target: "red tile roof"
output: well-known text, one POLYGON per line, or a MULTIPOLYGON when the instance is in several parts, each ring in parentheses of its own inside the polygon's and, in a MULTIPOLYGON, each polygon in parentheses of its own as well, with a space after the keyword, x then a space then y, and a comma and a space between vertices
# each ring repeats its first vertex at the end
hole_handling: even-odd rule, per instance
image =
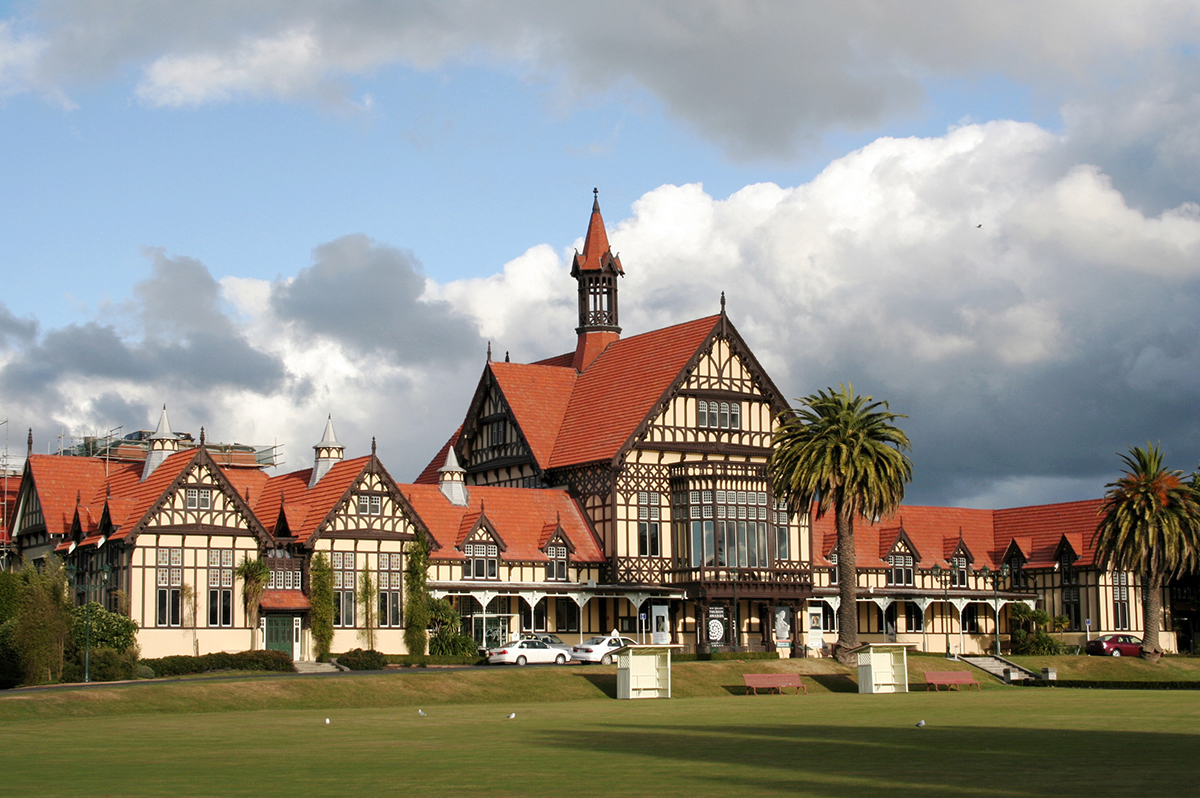
POLYGON ((507 546, 502 559, 510 561, 546 561, 542 538, 544 528, 549 524, 561 525, 574 550, 572 559, 579 562, 601 562, 605 560, 598 541, 585 520, 582 508, 563 490, 472 486, 468 488, 469 506, 452 505, 436 485, 400 485, 401 489, 440 547, 432 556, 437 559, 462 559, 462 552, 457 549, 466 533, 474 529, 481 512, 507 546))
POLYGON ((996 545, 1002 552, 1015 537, 1028 559, 1027 567, 1051 567, 1054 563, 1054 554, 1065 534, 1078 558, 1076 564, 1080 566, 1095 565, 1095 559, 1091 541, 1100 520, 1099 514, 1103 499, 1094 499, 1075 502, 996 510, 996 545))
MULTIPOLYGON (((973 558, 972 568, 999 568, 1011 543, 1015 542, 1027 559, 1026 567, 1040 568, 1053 566, 1057 549, 1065 536, 1078 558, 1077 565, 1095 565, 1091 539, 1099 522, 1098 512, 1103 500, 1095 499, 1077 502, 993 510, 903 505, 896 513, 873 524, 859 519, 855 524, 855 542, 859 568, 886 568, 886 557, 902 528, 914 546, 921 567, 929 568, 936 564, 946 567, 958 546, 960 537, 973 558)), ((829 566, 827 555, 837 541, 833 514, 829 513, 813 522, 813 539, 821 548, 813 553, 814 565, 829 566)))
POLYGON ((253 506, 255 514, 269 531, 275 532, 282 507, 291 535, 302 543, 306 543, 331 511, 360 476, 370 460, 369 455, 335 463, 313 488, 307 488, 313 469, 308 469, 268 478, 259 494, 260 498, 253 506))
POLYGON ((450 447, 458 442, 461 432, 461 425, 447 441, 414 481, 417 484, 430 484, 435 485, 439 483, 439 471, 445 463, 450 447))
POLYGON ((613 459, 641 423, 651 412, 719 322, 720 316, 711 316, 620 340, 611 344, 577 379, 548 466, 552 468, 613 459))
POLYGON ((532 364, 494 363, 488 364, 537 462, 544 468, 549 462, 578 377, 573 369, 532 364))
POLYGON ((307 611, 311 606, 309 599, 301 590, 265 590, 262 595, 260 606, 262 610, 271 611, 307 611))

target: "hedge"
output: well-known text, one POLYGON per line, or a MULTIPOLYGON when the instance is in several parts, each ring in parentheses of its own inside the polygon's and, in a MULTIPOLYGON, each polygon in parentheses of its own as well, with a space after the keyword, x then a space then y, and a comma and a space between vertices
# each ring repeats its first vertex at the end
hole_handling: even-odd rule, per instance
POLYGON ((747 660, 775 660, 780 658, 778 652, 699 652, 697 653, 681 653, 672 655, 672 660, 678 662, 701 661, 724 661, 747 660))
POLYGON ((218 652, 197 656, 175 655, 154 659, 142 659, 139 664, 147 666, 159 677, 202 673, 225 670, 235 670, 289 672, 296 672, 291 657, 283 652, 271 650, 254 650, 235 653, 218 652))
POLYGON ((1171 681, 1137 680, 1115 681, 1058 679, 1056 680, 1020 680, 1012 683, 1016 685, 1035 687, 1056 687, 1095 689, 1165 690, 1200 690, 1200 681, 1171 681))
POLYGON ((465 666, 486 664, 486 658, 476 654, 466 655, 385 655, 388 663, 408 667, 426 667, 430 665, 456 665, 465 666))

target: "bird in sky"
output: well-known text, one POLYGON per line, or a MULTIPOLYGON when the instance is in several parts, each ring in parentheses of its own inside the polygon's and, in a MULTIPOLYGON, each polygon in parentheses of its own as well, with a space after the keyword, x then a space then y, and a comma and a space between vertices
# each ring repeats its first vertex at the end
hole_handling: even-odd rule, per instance
POLYGON ((422 717, 428 716, 426 715, 428 714, 424 712, 423 709, 418 709, 418 715, 422 717))

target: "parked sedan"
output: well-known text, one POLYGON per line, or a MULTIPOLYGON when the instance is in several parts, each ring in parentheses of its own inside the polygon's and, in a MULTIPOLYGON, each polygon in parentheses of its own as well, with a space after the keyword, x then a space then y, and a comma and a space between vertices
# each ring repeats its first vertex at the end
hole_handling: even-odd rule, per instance
POLYGON ((556 635, 552 633, 542 632, 525 632, 520 635, 520 639, 529 639, 540 640, 548 645, 549 647, 569 652, 571 646, 556 635))
POLYGON ((1098 637, 1087 642, 1085 648, 1086 653, 1090 655, 1104 655, 1117 657, 1124 656, 1140 656, 1142 641, 1130 635, 1110 634, 1098 637))
POLYGON ((571 655, 573 659, 586 663, 593 663, 598 662, 605 665, 611 664, 613 660, 612 652, 625 646, 637 644, 632 638, 618 636, 614 633, 609 635, 592 637, 571 649, 571 655))
POLYGON ((566 663, 570 658, 568 653, 560 649, 552 648, 540 640, 525 639, 511 642, 488 651, 488 664, 514 664, 522 667, 528 663, 552 663, 561 665, 566 663))

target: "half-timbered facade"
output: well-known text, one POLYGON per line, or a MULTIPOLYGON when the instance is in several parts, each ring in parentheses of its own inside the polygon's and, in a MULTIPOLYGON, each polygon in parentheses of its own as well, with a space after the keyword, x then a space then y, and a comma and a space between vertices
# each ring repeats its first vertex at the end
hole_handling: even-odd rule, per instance
MULTIPOLYGON (((723 299, 717 315, 622 339, 616 291, 624 268, 609 246, 598 203, 594 203, 584 246, 571 265, 580 298, 576 351, 535 363, 488 362, 461 428, 416 481, 431 485, 450 451, 463 466, 468 489, 564 490, 581 507, 600 544, 603 564, 581 587, 583 618, 579 633, 652 631, 658 638, 695 647, 755 645, 773 648, 780 639, 789 642, 811 591, 807 518, 794 518, 774 504, 766 468, 775 420, 786 403, 726 314, 723 299)), ((497 590, 464 590, 459 606, 472 607, 497 590)))

